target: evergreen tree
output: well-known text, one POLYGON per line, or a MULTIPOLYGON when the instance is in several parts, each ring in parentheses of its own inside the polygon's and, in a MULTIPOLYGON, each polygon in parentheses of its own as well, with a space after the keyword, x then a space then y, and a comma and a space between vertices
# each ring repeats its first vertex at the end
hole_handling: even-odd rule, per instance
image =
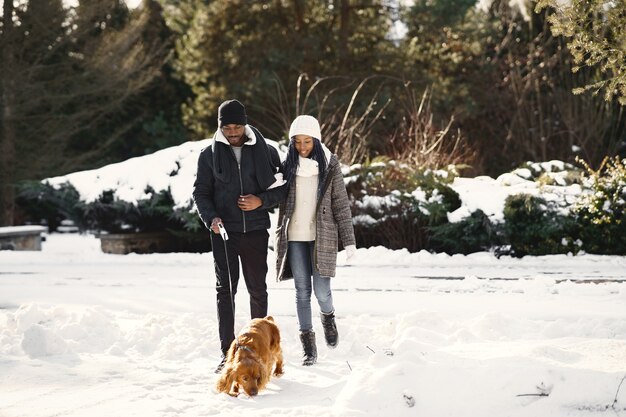
POLYGON ((2 92, 2 110, 0 114, 1 138, 0 199, 3 205, 0 224, 13 224, 13 195, 17 183, 24 179, 38 179, 52 175, 66 173, 86 166, 86 161, 93 161, 122 138, 130 125, 124 118, 124 112, 130 101, 146 88, 160 72, 166 55, 160 43, 141 39, 148 20, 148 13, 142 13, 122 25, 125 5, 112 1, 113 8, 103 14, 98 1, 85 2, 80 5, 80 12, 72 9, 63 9, 61 1, 33 0, 19 3, 12 0, 4 0, 0 44, 2 55, 0 77, 2 92), (95 141, 89 142, 78 134, 106 126, 114 126, 112 130, 103 129, 95 141), (75 138, 81 138, 80 144, 88 143, 79 153, 72 153, 75 138), (87 16, 93 18, 88 25, 87 16))
POLYGON ((554 10, 549 19, 554 36, 563 36, 568 39, 568 47, 573 56, 575 65, 572 69, 575 73, 584 67, 599 68, 601 77, 585 85, 574 89, 574 93, 579 94, 585 91, 592 91, 596 93, 603 91, 605 99, 609 101, 615 97, 621 105, 626 105, 626 2, 622 1, 602 0, 572 0, 568 2, 562 2, 554 0, 539 0, 536 5, 536 10, 540 11, 547 7, 554 10))
MULTIPOLYGON (((171 51, 174 47, 174 39, 172 31, 165 24, 162 7, 156 0, 144 0, 139 8, 133 10, 126 16, 127 26, 121 30, 113 29, 114 33, 119 32, 123 35, 121 46, 125 48, 143 45, 146 51, 160 57, 161 68, 154 67, 152 78, 132 97, 128 97, 120 108, 107 118, 73 136, 68 150, 86 167, 92 164, 96 156, 100 165, 154 152, 165 147, 176 145, 185 141, 188 135, 182 123, 181 105, 189 94, 187 88, 181 80, 175 79, 170 63, 171 51), (129 31, 128 24, 137 26, 131 38, 123 39, 129 31), (106 149, 102 149, 101 145, 103 136, 112 139, 106 149)), ((106 27, 106 21, 117 22, 115 26, 119 26, 123 15, 120 10, 117 20, 113 19, 104 20, 100 18, 94 20, 105 22, 101 26, 106 27)), ((94 41, 102 43, 101 35, 107 37, 110 33, 92 34, 94 41)), ((116 11, 115 2, 108 7, 116 11)))
POLYGON ((207 136, 216 126, 216 111, 220 102, 230 97, 237 97, 249 108, 251 121, 276 137, 283 136, 284 120, 294 115, 282 107, 285 102, 295 102, 296 81, 301 73, 306 73, 311 80, 330 75, 348 75, 356 78, 387 70, 393 60, 388 59, 394 45, 387 37, 391 22, 382 1, 294 1, 267 1, 250 2, 239 0, 176 0, 174 10, 169 14, 170 26, 184 30, 177 44, 176 70, 193 92, 193 97, 183 108, 185 124, 199 137, 207 136))

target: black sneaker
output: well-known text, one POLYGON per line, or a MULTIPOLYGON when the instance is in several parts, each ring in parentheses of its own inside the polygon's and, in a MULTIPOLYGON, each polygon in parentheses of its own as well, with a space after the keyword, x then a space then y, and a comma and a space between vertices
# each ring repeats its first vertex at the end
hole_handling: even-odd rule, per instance
POLYGON ((217 374, 221 373, 221 372, 225 365, 226 360, 226 356, 222 354, 220 362, 213 373, 217 374))

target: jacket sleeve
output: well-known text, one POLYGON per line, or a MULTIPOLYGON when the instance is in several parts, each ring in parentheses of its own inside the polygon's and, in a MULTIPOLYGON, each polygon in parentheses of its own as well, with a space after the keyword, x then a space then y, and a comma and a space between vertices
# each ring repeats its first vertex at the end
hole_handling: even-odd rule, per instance
POLYGON ((332 170, 332 182, 331 207, 334 219, 337 224, 339 235, 344 247, 351 245, 356 245, 349 200, 342 173, 339 164, 335 164, 332 170))
POLYGON ((204 149, 200 154, 198 161, 197 172, 195 181, 193 185, 193 191, 192 196, 198 212, 201 219, 207 228, 209 228, 213 219, 218 216, 213 200, 214 192, 214 181, 212 165, 212 153, 210 147, 204 149))
MULTIPOLYGON (((270 189, 260 193, 258 196, 262 201, 262 205, 260 209, 268 210, 274 208, 282 201, 286 198, 287 192, 287 184, 282 184, 284 185, 274 188, 270 189)), ((268 145, 273 164, 277 167, 280 173, 284 174, 282 171, 282 165, 277 150, 272 146, 268 145)))

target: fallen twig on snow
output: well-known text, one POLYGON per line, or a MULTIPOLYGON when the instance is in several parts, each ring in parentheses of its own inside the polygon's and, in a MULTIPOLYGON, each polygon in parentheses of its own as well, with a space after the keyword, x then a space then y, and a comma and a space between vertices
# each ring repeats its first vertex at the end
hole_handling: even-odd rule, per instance
POLYGON ((619 384, 615 395, 614 400, 611 406, 611 407, 615 409, 615 404, 617 403, 618 399, 619 392, 623 383, 626 378, 626 374, 621 380, 619 384))
POLYGON ((546 387, 542 381, 537 387, 536 385, 536 387, 539 392, 535 393, 518 394, 516 397, 547 397, 550 395, 552 387, 551 385, 546 387))

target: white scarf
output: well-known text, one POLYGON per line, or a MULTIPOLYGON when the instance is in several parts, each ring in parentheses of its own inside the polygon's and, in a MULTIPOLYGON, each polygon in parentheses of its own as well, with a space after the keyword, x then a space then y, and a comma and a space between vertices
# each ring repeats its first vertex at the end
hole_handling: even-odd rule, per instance
MULTIPOLYGON (((298 169, 296 173, 297 176, 310 177, 310 176, 319 175, 319 166, 318 162, 312 159, 299 156, 299 165, 298 169)), ((328 165, 332 154, 328 148, 323 144, 322 145, 323 152, 326 160, 326 164, 328 165)))
POLYGON ((318 162, 312 159, 299 156, 299 165, 296 174, 298 176, 305 177, 309 177, 319 175, 319 166, 318 162))

